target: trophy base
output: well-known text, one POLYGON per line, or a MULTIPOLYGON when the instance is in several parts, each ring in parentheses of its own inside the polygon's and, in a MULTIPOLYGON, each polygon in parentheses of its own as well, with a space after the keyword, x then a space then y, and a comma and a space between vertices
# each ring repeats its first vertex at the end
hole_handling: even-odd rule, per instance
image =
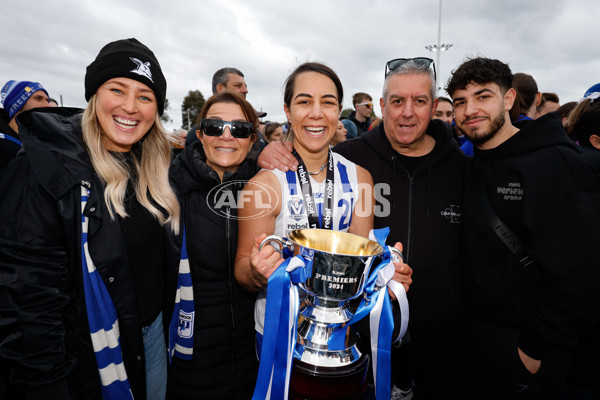
POLYGON ((356 362, 349 366, 339 367, 328 367, 316 366, 294 359, 291 376, 289 394, 289 400, 365 400, 372 399, 372 389, 369 385, 368 379, 369 355, 364 355, 356 362))

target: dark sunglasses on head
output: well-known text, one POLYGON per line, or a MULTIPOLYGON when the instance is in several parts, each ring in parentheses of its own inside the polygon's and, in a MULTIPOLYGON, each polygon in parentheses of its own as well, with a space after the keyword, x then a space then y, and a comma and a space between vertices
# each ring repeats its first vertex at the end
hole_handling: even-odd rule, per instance
POLYGON ((231 134, 234 138, 248 138, 254 131, 253 123, 240 121, 226 121, 215 119, 202 119, 200 125, 200 131, 201 129, 205 135, 217 137, 220 136, 224 133, 225 127, 229 127, 231 134))
POLYGON ((388 72, 392 71, 398 68, 402 65, 412 60, 416 65, 425 69, 433 66, 434 78, 436 78, 436 74, 435 65, 432 59, 424 57, 417 57, 415 58, 399 58, 391 60, 386 63, 385 76, 387 77, 388 72))

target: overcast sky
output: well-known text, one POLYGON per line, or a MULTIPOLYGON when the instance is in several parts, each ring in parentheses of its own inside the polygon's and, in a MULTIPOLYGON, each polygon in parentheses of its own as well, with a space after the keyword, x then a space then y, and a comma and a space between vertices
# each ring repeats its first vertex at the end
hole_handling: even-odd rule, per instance
MULTIPOLYGON (((47 0, 39 1, 4 1, 0 18, 2 32, 0 42, 0 86, 10 79, 38 81, 66 106, 86 107, 83 84, 86 66, 93 60, 102 46, 117 39, 135 37, 150 48, 157 56, 167 80, 167 94, 171 107, 167 112, 175 121, 166 125, 170 130, 181 126, 181 103, 189 90, 200 90, 207 99, 211 94, 211 77, 217 69, 227 66, 237 67, 244 72, 249 90, 248 99, 254 107, 269 113, 263 120, 284 122, 282 98, 284 80, 299 63, 306 61, 321 61, 332 67, 339 75, 344 86, 344 108, 351 107, 351 95, 359 90, 370 93, 377 102, 381 94, 385 62, 393 58, 423 56, 436 59, 436 54, 425 49, 426 45, 437 44, 439 0, 309 0, 295 1, 279 0, 239 1, 166 0, 120 1, 47 0)), ((580 99, 588 87, 600 81, 600 45, 598 30, 600 0, 443 0, 442 11, 441 43, 454 44, 449 50, 441 53, 441 61, 437 68, 440 81, 445 83, 453 69, 469 56, 482 55, 509 63, 513 71, 529 73, 537 80, 539 90, 558 93, 561 103, 580 99)))

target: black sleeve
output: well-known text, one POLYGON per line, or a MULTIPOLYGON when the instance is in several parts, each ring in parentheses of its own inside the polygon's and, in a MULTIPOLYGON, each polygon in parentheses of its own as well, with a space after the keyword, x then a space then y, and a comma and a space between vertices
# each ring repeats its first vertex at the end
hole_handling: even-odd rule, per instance
MULTIPOLYGON (((9 166, 10 175, 4 175, 0 184, 0 268, 0 335, 0 356, 11 368, 10 380, 23 386, 27 392, 48 385, 44 398, 64 398, 51 395, 53 385, 64 380, 73 368, 75 362, 65 353, 65 335, 61 311, 68 305, 69 298, 65 291, 68 280, 68 255, 62 243, 64 236, 56 201, 41 188, 32 174, 28 173, 27 161, 22 160, 9 166)), ((58 393, 62 393, 64 386, 57 385, 58 393)))

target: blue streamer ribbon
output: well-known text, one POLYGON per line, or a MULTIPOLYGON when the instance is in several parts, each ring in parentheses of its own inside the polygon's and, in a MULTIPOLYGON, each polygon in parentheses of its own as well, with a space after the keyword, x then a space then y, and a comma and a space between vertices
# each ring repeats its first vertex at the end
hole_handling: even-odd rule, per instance
POLYGON ((253 399, 259 400, 271 398, 276 399, 283 399, 288 397, 289 384, 294 350, 295 350, 299 304, 299 296, 296 284, 306 281, 309 276, 312 263, 302 256, 296 256, 285 260, 268 279, 264 329, 261 349, 259 371, 253 399))

